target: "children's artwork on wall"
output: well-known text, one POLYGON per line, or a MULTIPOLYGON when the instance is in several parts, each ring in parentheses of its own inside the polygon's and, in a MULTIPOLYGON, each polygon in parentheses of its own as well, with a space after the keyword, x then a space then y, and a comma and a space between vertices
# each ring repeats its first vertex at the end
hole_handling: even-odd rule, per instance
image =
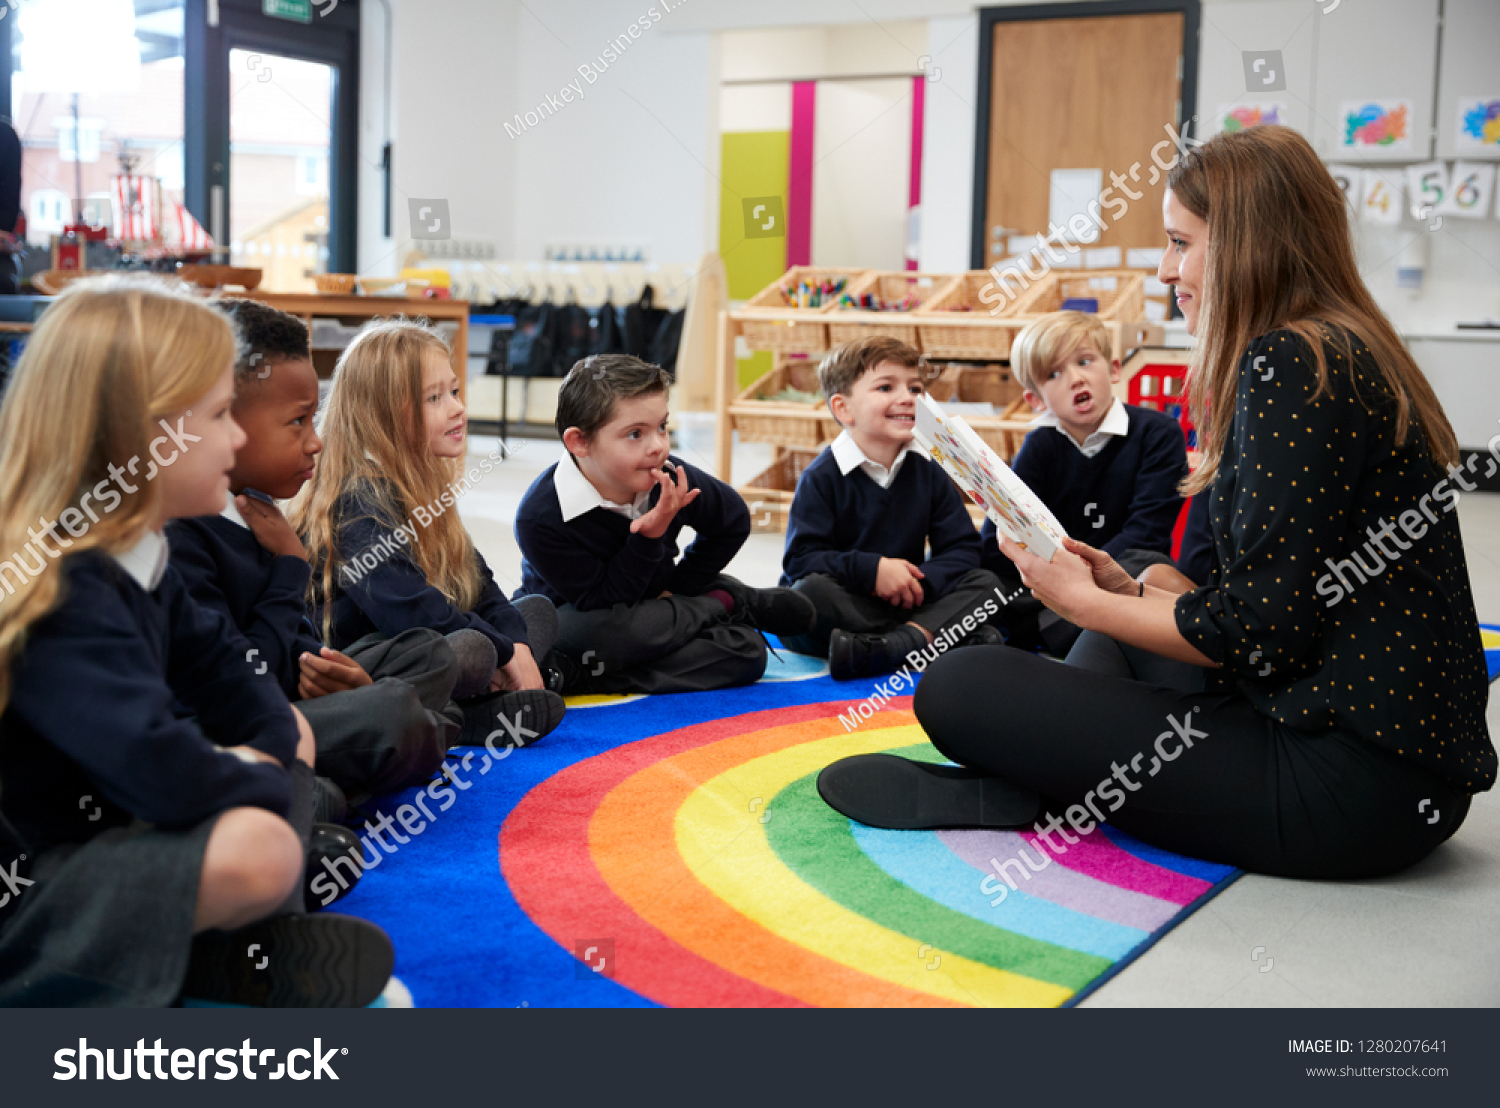
POLYGON ((1361 183, 1361 169, 1356 166, 1343 164, 1329 163, 1327 167, 1339 188, 1344 194, 1347 203, 1354 207, 1358 206, 1362 200, 1361 183))
POLYGON ((1458 151, 1472 153, 1500 153, 1500 96, 1460 97, 1457 104, 1458 120, 1455 146, 1458 151))
POLYGON ((1411 148, 1411 120, 1413 113, 1412 100, 1402 100, 1347 101, 1341 105, 1339 116, 1341 124, 1340 148, 1347 150, 1405 151, 1411 148))
POLYGON ((1406 182, 1412 217, 1419 220, 1425 220, 1447 199, 1449 188, 1447 166, 1441 162, 1432 162, 1408 167, 1406 171, 1406 182))
POLYGON ((1471 219, 1482 219, 1489 213, 1494 189, 1496 166, 1492 163, 1453 162, 1449 194, 1437 210, 1441 214, 1471 219))
POLYGON ((1215 118, 1219 121, 1219 128, 1222 132, 1233 133, 1249 129, 1255 126, 1285 124, 1287 115, 1286 104, 1279 102, 1260 102, 1245 104, 1238 103, 1221 105, 1215 118))
POLYGON ((1379 170, 1366 169, 1362 171, 1360 215, 1364 222, 1392 225, 1401 222, 1401 205, 1403 188, 1400 178, 1400 170, 1394 169, 1388 172, 1379 170))

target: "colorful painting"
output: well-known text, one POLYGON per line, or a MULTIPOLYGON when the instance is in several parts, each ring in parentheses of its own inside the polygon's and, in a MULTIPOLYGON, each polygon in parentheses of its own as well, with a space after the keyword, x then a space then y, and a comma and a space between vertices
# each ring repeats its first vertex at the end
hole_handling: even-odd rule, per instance
POLYGON ((1457 149, 1467 152, 1500 152, 1500 98, 1488 97, 1460 98, 1458 105, 1457 149))
POLYGON ((1279 102, 1268 102, 1251 104, 1234 104, 1222 106, 1218 114, 1221 132, 1233 133, 1264 125, 1278 125, 1286 123, 1286 105, 1279 102))
POLYGON ((914 436, 919 446, 928 451, 969 498, 987 514, 1001 533, 1019 545, 1050 561, 1067 532, 1029 487, 978 436, 960 416, 949 416, 928 396, 918 398, 914 436))
POLYGON ((1344 149, 1362 149, 1396 151, 1409 149, 1411 141, 1412 102, 1408 100, 1349 102, 1341 106, 1340 115, 1343 120, 1343 133, 1341 145, 1344 149))

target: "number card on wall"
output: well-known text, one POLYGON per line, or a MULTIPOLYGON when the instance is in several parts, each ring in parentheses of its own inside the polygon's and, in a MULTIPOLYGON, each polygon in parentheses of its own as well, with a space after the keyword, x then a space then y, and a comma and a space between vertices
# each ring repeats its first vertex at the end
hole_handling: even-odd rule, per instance
POLYGON ((1449 188, 1447 166, 1440 161, 1407 167, 1406 181, 1412 216, 1419 220, 1425 220, 1447 199, 1449 188))
POLYGON ((1361 169, 1357 166, 1329 163, 1327 168, 1338 186, 1344 194, 1347 203, 1352 207, 1357 207, 1362 199, 1361 186, 1361 169))
POLYGON ((1459 161, 1453 164, 1449 195, 1437 210, 1441 214, 1473 219, 1482 219, 1489 213, 1494 187, 1496 168, 1494 164, 1484 164, 1459 161))
POLYGON ((1380 224, 1398 224, 1401 220, 1402 187, 1398 170, 1389 175, 1377 170, 1362 170, 1362 184, 1360 213, 1362 221, 1380 224))

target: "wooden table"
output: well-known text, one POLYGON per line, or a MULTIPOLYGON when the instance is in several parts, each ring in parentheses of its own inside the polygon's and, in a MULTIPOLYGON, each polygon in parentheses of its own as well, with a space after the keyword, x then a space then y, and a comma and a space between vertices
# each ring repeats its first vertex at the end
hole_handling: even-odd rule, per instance
POLYGON ((466 401, 467 389, 468 330, 469 306, 468 301, 349 295, 327 295, 316 293, 272 293, 257 290, 249 292, 227 292, 223 295, 253 298, 304 320, 311 334, 313 317, 336 317, 353 320, 369 320, 398 317, 425 318, 434 322, 453 322, 457 324, 457 332, 451 353, 451 361, 460 385, 460 397, 466 401))

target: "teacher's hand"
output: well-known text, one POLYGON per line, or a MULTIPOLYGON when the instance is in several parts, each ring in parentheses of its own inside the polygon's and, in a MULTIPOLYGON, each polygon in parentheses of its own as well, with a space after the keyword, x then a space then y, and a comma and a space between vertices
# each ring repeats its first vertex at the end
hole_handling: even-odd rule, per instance
POLYGON ((1000 541, 1000 549, 1016 566, 1025 585, 1031 589, 1033 595, 1051 610, 1070 622, 1087 629, 1086 613, 1102 591, 1096 581, 1090 561, 1065 549, 1057 551, 1050 563, 1002 536, 1000 541))
POLYGON ((1128 573, 1107 553, 1071 538, 1064 538, 1065 549, 1083 558, 1089 563, 1095 583, 1102 590, 1122 595, 1139 596, 1138 582, 1128 573))

